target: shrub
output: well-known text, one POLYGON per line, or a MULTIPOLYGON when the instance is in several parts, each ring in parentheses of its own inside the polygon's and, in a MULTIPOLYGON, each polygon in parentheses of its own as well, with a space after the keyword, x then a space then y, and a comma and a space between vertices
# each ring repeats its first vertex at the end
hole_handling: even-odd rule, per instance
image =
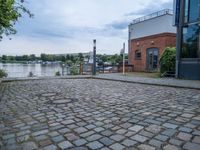
POLYGON ((70 69, 70 74, 73 75, 78 75, 79 73, 79 68, 75 65, 73 65, 70 69))
POLYGON ((1 69, 0 70, 0 78, 7 77, 8 74, 7 74, 5 70, 1 69))
POLYGON ((58 70, 55 74, 55 76, 61 76, 60 70, 59 72, 58 70))
POLYGON ((163 73, 169 71, 175 71, 176 59, 176 49, 174 48, 169 48, 169 47, 165 49, 163 54, 162 55, 160 59, 160 72, 163 73))

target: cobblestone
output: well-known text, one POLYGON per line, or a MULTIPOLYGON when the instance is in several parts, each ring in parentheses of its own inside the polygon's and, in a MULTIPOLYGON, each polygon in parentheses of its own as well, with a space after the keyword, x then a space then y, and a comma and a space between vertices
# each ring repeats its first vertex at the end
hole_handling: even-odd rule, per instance
POLYGON ((200 90, 159 86, 147 85, 92 79, 53 79, 49 80, 35 80, 4 82, 0 84, 0 149, 6 150, 19 149, 29 149, 50 150, 61 149, 84 150, 90 149, 115 150, 126 149, 124 150, 146 149, 150 150, 159 149, 199 149, 200 145, 200 115, 199 104, 200 90))

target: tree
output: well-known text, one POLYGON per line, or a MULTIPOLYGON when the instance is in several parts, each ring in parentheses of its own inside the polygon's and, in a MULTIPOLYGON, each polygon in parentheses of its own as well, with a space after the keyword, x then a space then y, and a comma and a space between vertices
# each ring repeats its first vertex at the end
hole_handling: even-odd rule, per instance
POLYGON ((30 11, 23 6, 24 0, 0 0, 0 42, 4 34, 7 36, 12 34, 16 34, 17 31, 15 30, 14 26, 15 24, 22 15, 24 13, 29 15, 29 17, 32 17, 34 15, 30 13, 30 11))

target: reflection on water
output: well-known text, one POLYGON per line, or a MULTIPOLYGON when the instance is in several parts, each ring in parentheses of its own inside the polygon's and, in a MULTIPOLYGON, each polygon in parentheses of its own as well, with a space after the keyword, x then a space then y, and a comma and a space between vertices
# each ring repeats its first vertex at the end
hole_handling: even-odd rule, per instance
POLYGON ((11 64, 7 63, 7 64, 0 63, 0 69, 4 69, 8 73, 8 77, 26 77, 30 74, 28 73, 31 72, 35 75, 33 76, 55 76, 55 73, 58 71, 62 72, 62 69, 60 65, 58 64, 49 64, 45 65, 39 64, 11 64))

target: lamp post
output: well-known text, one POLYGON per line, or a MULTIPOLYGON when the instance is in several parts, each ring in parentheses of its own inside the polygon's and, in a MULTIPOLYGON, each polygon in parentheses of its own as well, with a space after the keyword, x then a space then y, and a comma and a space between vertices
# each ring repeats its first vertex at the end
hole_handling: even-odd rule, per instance
POLYGON ((96 39, 94 39, 93 42, 93 69, 92 72, 93 70, 92 74, 95 75, 96 75, 96 39))

